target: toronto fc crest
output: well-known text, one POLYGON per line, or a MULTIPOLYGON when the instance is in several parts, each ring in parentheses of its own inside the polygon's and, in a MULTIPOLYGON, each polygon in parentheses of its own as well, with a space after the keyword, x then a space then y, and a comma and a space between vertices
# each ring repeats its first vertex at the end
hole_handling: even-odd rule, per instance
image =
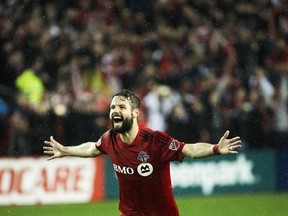
POLYGON ((147 153, 143 151, 142 151, 138 153, 138 155, 137 159, 143 163, 147 162, 150 157, 151 156, 147 155, 147 153))

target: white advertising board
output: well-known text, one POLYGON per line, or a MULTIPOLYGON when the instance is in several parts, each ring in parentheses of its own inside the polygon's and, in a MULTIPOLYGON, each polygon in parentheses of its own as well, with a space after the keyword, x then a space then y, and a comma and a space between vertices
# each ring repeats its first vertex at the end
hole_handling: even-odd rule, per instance
POLYGON ((91 201, 94 189, 94 182, 96 166, 95 159, 87 158, 83 159, 79 158, 63 158, 56 160, 49 161, 45 158, 30 158, 8 158, 0 159, 0 205, 21 205, 40 204, 86 202, 91 201))

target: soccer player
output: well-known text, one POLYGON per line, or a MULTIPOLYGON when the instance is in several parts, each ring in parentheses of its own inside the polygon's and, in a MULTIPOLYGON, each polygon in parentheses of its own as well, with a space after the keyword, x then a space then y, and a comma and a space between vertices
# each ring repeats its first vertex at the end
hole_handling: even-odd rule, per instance
POLYGON ((48 160, 59 158, 66 156, 89 157, 95 157, 103 154, 107 154, 111 160, 118 178, 120 194, 119 208, 121 216, 175 216, 179 215, 178 209, 174 198, 171 183, 169 161, 176 161, 182 162, 185 157, 198 158, 202 158, 214 155, 227 154, 233 154, 237 153, 236 149, 240 146, 240 137, 235 137, 228 140, 229 131, 226 131, 217 144, 201 143, 188 143, 180 142, 164 132, 156 131, 140 126, 137 119, 139 114, 140 102, 139 98, 133 93, 128 90, 123 90, 113 96, 110 106, 110 112, 109 116, 112 122, 112 129, 103 134, 97 142, 88 142, 75 146, 64 146, 58 142, 51 136, 49 141, 45 141, 44 153, 49 155, 48 160))

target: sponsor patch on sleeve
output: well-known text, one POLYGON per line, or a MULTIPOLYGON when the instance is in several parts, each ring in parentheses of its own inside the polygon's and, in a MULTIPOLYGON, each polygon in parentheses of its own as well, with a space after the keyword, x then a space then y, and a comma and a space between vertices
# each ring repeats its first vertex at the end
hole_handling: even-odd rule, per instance
POLYGON ((101 145, 101 137, 96 143, 96 145, 97 147, 101 145))
POLYGON ((173 141, 169 144, 169 149, 175 151, 177 151, 180 146, 180 145, 179 141, 178 141, 174 139, 175 140, 171 140, 173 141))

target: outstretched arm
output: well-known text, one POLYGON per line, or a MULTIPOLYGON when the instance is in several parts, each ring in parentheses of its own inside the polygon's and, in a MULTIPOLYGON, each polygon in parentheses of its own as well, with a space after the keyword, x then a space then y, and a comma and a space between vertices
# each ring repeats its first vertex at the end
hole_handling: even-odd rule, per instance
POLYGON ((240 143, 241 143, 240 137, 239 136, 229 139, 228 140, 229 132, 230 131, 226 131, 219 141, 218 144, 215 145, 207 143, 203 143, 187 144, 183 147, 182 152, 183 155, 188 157, 195 158, 202 158, 211 156, 217 154, 234 154, 238 153, 237 148, 241 147, 240 143))
POLYGON ((102 154, 99 150, 96 149, 95 144, 94 142, 88 142, 81 144, 77 146, 64 146, 58 142, 51 136, 49 141, 44 141, 45 146, 43 147, 44 151, 44 154, 51 156, 47 159, 50 160, 57 158, 60 158, 66 156, 85 157, 94 157, 98 156, 102 154))

